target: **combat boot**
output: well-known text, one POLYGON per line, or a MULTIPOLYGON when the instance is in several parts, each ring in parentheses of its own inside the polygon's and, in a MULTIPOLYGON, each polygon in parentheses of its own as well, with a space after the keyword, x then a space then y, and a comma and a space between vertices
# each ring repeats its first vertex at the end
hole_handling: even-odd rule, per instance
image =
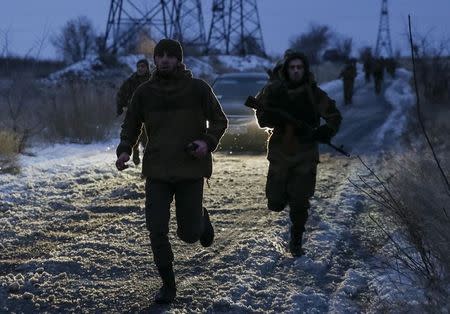
POLYGON ((302 247, 302 240, 303 232, 298 233, 295 233, 291 231, 291 237, 289 243, 289 249, 293 257, 299 257, 305 254, 305 253, 302 247))
POLYGON ((162 286, 156 294, 155 297, 155 303, 162 304, 168 304, 173 302, 176 296, 176 290, 175 277, 172 265, 166 267, 158 268, 158 271, 163 282, 162 286))
POLYGON ((214 230, 210 220, 208 211, 203 206, 203 209, 204 229, 200 238, 200 242, 203 247, 208 247, 212 245, 214 238, 214 230))

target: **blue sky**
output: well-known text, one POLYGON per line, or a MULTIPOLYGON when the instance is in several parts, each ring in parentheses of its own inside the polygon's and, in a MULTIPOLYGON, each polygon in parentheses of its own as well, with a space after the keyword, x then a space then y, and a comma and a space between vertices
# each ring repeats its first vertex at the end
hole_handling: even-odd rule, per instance
MULTIPOLYGON (((381 0, 259 0, 258 4, 266 50, 271 54, 280 54, 288 47, 289 41, 292 37, 305 31, 310 23, 329 24, 333 30, 344 35, 352 37, 356 48, 366 45, 375 45, 378 27, 381 5, 381 0)), ((28 54, 33 57, 50 58, 55 57, 55 52, 48 39, 53 34, 63 26, 67 20, 83 15, 92 20, 94 25, 98 31, 104 32, 106 23, 110 0, 1 0, 0 9, 0 49, 3 45, 6 33, 8 37, 8 50, 12 53, 18 55, 28 54), (38 49, 40 41, 45 40, 41 50, 38 49)), ((403 54, 408 54, 408 46, 406 38, 407 26, 407 17, 410 13, 416 30, 423 34, 431 31, 435 38, 450 38, 450 0, 389 0, 389 13, 392 43, 394 50, 400 49, 403 54)), ((207 30, 209 27, 211 0, 202 0, 207 30)), ((151 4, 156 0, 148 0, 151 4)), ((141 3, 145 0, 136 0, 141 3)))

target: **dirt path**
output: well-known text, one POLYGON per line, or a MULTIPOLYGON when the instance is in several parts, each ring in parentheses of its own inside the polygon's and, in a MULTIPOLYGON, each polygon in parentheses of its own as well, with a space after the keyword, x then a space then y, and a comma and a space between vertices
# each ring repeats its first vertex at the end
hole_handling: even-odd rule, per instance
MULTIPOLYGON (((26 182, 10 186, 10 199, 1 204, 2 237, 0 305, 2 309, 65 311, 91 310, 110 311, 142 311, 167 309, 152 305, 151 298, 160 283, 152 262, 143 214, 144 182, 139 179, 138 168, 118 175, 112 167, 112 157, 92 156, 104 160, 103 164, 89 163, 89 157, 83 165, 54 165, 67 169, 55 169, 55 175, 41 173, 42 179, 29 187, 26 182)), ((210 210, 217 235, 213 248, 203 249, 200 245, 188 246, 174 237, 175 222, 172 216, 171 235, 176 258, 175 267, 178 281, 179 297, 170 310, 193 310, 221 312, 244 311, 286 311, 309 308, 321 311, 330 309, 330 299, 336 292, 348 268, 340 263, 347 257, 342 255, 338 247, 349 240, 347 216, 354 215, 346 205, 348 213, 340 208, 339 202, 345 202, 347 190, 346 172, 338 169, 351 169, 353 163, 340 158, 323 157, 316 196, 307 229, 306 243, 307 257, 293 259, 286 250, 288 223, 287 211, 280 214, 267 212, 263 190, 267 165, 264 156, 235 156, 217 155, 216 160, 216 171, 205 194, 205 204, 210 210)), ((39 175, 39 166, 28 175, 39 175)))

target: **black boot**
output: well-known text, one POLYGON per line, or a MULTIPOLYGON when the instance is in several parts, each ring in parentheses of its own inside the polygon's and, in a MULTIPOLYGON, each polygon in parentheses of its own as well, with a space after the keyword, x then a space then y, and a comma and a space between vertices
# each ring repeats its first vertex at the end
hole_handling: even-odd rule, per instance
POLYGON ((173 302, 175 298, 176 294, 175 276, 173 270, 172 266, 167 266, 169 267, 157 268, 163 282, 163 285, 155 295, 155 302, 159 304, 168 304, 173 302))
POLYGON ((289 249, 293 257, 299 257, 305 254, 305 253, 302 247, 302 240, 303 232, 295 232, 291 229, 291 237, 289 243, 289 249))
POLYGON ((212 245, 214 238, 214 230, 210 220, 208 211, 204 208, 203 208, 204 228, 203 232, 200 238, 200 242, 203 247, 208 247, 212 245))

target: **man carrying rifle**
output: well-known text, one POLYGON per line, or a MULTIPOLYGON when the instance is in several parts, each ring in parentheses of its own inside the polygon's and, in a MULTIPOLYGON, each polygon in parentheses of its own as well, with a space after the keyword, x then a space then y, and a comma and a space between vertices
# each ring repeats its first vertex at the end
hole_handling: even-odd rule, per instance
POLYGON ((268 209, 280 213, 288 204, 290 208, 291 230, 289 246, 291 254, 295 257, 303 255, 302 240, 310 206, 309 199, 313 196, 315 189, 317 164, 319 160, 318 143, 330 143, 330 139, 336 134, 341 122, 341 115, 335 105, 335 101, 329 98, 327 94, 318 87, 309 68, 309 64, 305 54, 290 51, 285 54, 284 61, 279 69, 278 75, 274 75, 271 80, 258 95, 256 100, 260 105, 256 112, 259 125, 273 129, 268 145, 267 157, 270 163, 267 177, 266 190, 266 196, 268 200, 268 209), (322 117, 325 123, 320 125, 322 117))

